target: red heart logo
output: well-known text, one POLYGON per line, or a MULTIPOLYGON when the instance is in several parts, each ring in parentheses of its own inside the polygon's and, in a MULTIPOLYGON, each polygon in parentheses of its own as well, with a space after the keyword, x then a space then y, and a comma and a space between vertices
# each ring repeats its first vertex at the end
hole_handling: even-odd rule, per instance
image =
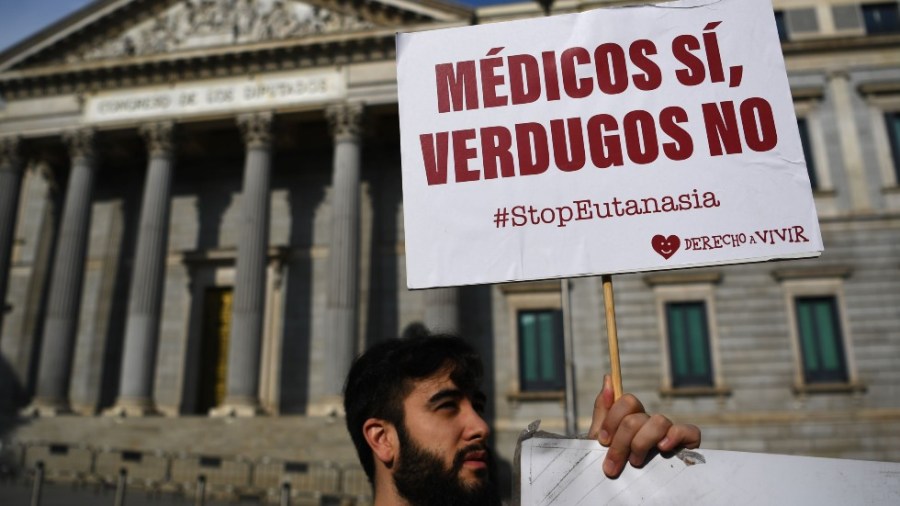
POLYGON ((651 243, 652 248, 659 254, 666 259, 668 259, 674 255, 680 247, 681 242, 679 237, 675 235, 670 235, 667 237, 658 234, 652 238, 651 243))

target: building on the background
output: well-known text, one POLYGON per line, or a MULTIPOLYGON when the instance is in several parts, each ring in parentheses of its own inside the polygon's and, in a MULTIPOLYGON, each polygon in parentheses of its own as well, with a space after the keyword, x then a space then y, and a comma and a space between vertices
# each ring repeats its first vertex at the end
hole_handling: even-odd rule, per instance
MULTIPOLYGON (((40 454, 55 466, 85 466, 77 451, 94 459, 82 474, 100 473, 104 465, 152 466, 151 452, 161 451, 176 471, 189 460, 197 468, 252 462, 261 488, 266 463, 281 459, 280 471, 304 475, 325 460, 345 472, 356 461, 338 414, 343 377, 353 357, 369 343, 398 337, 416 324, 459 332, 477 345, 488 361, 488 413, 499 456, 510 463, 517 433, 537 417, 547 430, 564 430, 564 375, 560 282, 552 281, 420 291, 406 290, 394 33, 542 15, 536 2, 470 9, 436 0, 143 0, 99 0, 0 54, 0 388, 7 415, 1 438, 19 443, 29 464, 40 454)), ((775 11, 826 249, 819 259, 617 276, 614 281, 624 384, 652 410, 701 426, 707 448, 900 461, 900 218, 900 18, 897 1, 775 0, 775 11)), ((594 399, 608 366, 601 283, 595 277, 571 280, 577 427, 586 431, 594 399)), ((624 3, 559 1, 553 13, 573 12, 624 3)), ((315 487, 350 495, 349 485, 317 478, 315 487)))

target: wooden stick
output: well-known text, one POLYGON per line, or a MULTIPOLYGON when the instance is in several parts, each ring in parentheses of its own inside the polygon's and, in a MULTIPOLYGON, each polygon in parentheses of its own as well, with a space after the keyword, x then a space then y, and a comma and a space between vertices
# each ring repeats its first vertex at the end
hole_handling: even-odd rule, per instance
POLYGON ((614 391, 614 399, 617 400, 621 397, 623 392, 619 354, 613 290, 611 275, 602 275, 602 281, 603 287, 609 349, 611 373, 611 377, 614 391))
POLYGON ((569 278, 562 278, 560 283, 561 293, 561 302, 563 317, 564 354, 565 370, 565 412, 566 434, 572 437, 576 437, 578 433, 577 420, 577 404, 575 398, 576 387, 575 382, 575 366, 573 354, 573 335, 570 282, 569 278))

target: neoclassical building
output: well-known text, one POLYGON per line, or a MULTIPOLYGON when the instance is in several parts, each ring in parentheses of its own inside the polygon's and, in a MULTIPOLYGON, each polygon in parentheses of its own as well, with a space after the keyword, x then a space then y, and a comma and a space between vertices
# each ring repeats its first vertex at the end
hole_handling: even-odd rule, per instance
MULTIPOLYGON (((159 450, 293 458, 290 436, 291 426, 339 434, 341 387, 350 362, 367 344, 400 336, 417 325, 462 333, 482 351, 488 363, 489 414, 499 456, 510 462, 517 432, 538 417, 549 430, 587 429, 594 397, 608 367, 601 283, 595 278, 573 279, 566 295, 557 281, 416 291, 406 290, 394 33, 542 16, 540 5, 527 3, 471 9, 436 0, 99 0, 0 53, 0 387, 7 422, 0 437, 25 444, 54 443, 139 451, 159 450), (573 355, 568 362, 563 354, 562 294, 571 300, 573 355), (574 370, 574 405, 565 406, 566 363, 574 370), (252 447, 212 437, 217 430, 254 441, 252 447), (128 435, 155 430, 152 441, 128 435)), ((774 21, 778 23, 826 249, 819 259, 617 276, 615 286, 624 382, 649 408, 703 426, 705 446, 712 448, 900 461, 900 123, 900 16, 896 1, 776 0, 774 21)), ((625 1, 557 1, 554 14, 622 5, 625 1)), ((347 441, 334 443, 336 461, 354 461, 347 441)), ((296 436, 297 445, 316 445, 316 437, 296 436)))

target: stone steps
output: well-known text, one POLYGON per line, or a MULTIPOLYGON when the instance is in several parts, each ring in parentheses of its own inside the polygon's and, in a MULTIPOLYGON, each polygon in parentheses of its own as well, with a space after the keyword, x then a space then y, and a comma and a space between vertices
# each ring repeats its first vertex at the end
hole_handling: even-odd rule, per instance
POLYGON ((169 492, 191 497, 196 494, 199 481, 203 477, 207 493, 229 500, 248 495, 276 500, 283 484, 289 484, 294 503, 330 504, 328 497, 350 499, 353 504, 369 504, 371 490, 359 464, 343 418, 323 417, 276 417, 230 418, 188 417, 175 418, 155 417, 133 418, 61 416, 60 417, 0 419, 0 472, 30 477, 42 462, 47 481, 115 486, 120 470, 126 469, 128 486, 150 491, 169 492))
POLYGON ((339 417, 270 417, 236 418, 182 417, 177 418, 155 417, 132 418, 60 416, 44 418, 0 420, 0 439, 20 443, 54 443, 103 449, 129 450, 175 454, 192 454, 259 459, 264 457, 300 461, 325 461, 351 464, 357 461, 355 451, 345 427, 344 419, 339 417))

